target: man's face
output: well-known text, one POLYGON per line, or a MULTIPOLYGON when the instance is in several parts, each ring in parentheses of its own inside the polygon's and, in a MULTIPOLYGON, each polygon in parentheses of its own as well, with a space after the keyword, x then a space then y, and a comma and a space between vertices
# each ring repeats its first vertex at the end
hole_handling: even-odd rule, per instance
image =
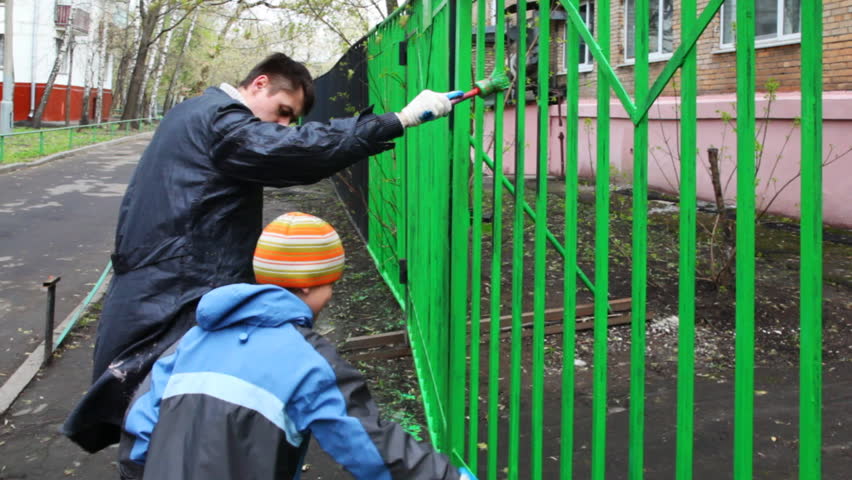
POLYGON ((304 98, 304 93, 301 87, 293 89, 280 89, 270 94, 275 88, 267 76, 261 75, 256 78, 249 87, 241 89, 242 93, 247 105, 254 115, 263 121, 272 122, 288 126, 303 114, 304 98))

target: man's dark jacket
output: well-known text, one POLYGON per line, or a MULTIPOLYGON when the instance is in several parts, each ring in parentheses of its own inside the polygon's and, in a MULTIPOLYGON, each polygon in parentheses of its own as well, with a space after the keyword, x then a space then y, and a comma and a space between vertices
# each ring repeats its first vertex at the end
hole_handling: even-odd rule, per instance
POLYGON ((263 186, 279 187, 315 183, 364 158, 391 148, 390 140, 401 135, 403 128, 394 113, 378 116, 366 111, 357 117, 289 127, 258 120, 247 107, 218 88, 209 88, 204 94, 174 107, 164 118, 138 165, 121 204, 112 263, 114 272, 100 318, 94 355, 93 384, 63 425, 63 433, 91 453, 119 441, 123 416, 133 393, 158 357, 194 325, 194 312, 198 299, 210 290, 228 284, 253 281, 252 260, 254 247, 262 229, 263 186))

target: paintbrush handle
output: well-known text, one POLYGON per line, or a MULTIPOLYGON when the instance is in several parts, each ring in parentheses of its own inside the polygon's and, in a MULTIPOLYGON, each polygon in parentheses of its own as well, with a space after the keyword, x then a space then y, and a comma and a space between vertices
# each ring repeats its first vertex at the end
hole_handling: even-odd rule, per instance
POLYGON ((475 87, 475 88, 464 93, 462 96, 452 100, 451 103, 456 104, 463 101, 473 97, 479 94, 481 90, 477 87, 475 87))

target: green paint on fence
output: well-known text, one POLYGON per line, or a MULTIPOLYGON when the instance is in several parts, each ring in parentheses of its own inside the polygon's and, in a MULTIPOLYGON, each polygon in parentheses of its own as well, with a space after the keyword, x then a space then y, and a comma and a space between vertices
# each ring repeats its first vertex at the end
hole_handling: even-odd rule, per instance
MULTIPOLYGON (((695 458, 705 453, 694 452, 697 186, 697 86, 696 43, 716 15, 724 0, 709 0, 698 17, 697 0, 682 0, 680 40, 671 58, 651 83, 649 59, 650 0, 636 0, 633 99, 612 68, 621 53, 611 52, 614 12, 624 7, 605 0, 595 2, 595 29, 586 25, 579 0, 529 3, 520 0, 507 15, 504 0, 497 0, 494 13, 487 2, 410 1, 367 36, 369 99, 383 112, 398 111, 423 88, 441 91, 471 88, 472 81, 489 77, 489 68, 514 67, 511 89, 458 105, 451 116, 407 131, 392 150, 370 160, 369 197, 369 251, 403 306, 431 438, 439 449, 488 480, 546 477, 550 464, 544 454, 558 446, 559 479, 575 477, 575 456, 587 454, 593 480, 626 476, 635 480, 645 477, 647 439, 645 419, 647 271, 649 257, 648 192, 649 110, 680 69, 680 151, 679 257, 676 443, 671 458, 678 480, 692 480, 695 458), (629 433, 627 438, 607 438, 608 333, 610 281, 610 101, 618 98, 633 124, 633 183, 629 433), (597 78, 594 177, 594 283, 579 269, 579 167, 580 112, 579 43, 581 38, 593 58, 597 78), (579 449, 576 439, 575 400, 576 311, 579 284, 594 296, 590 449, 579 449), (560 51, 549 13, 558 4, 566 13, 564 128, 560 99, 552 99, 551 53, 560 51), (563 222, 552 205, 559 192, 549 191, 548 175, 555 153, 547 151, 552 137, 565 132, 563 222), (614 442, 628 445, 627 472, 606 471, 614 454, 606 448, 614 442), (561 342, 550 342, 544 333, 555 326, 545 308, 562 305, 561 342), (558 388, 546 378, 550 367, 561 368, 558 388), (562 348, 561 363, 548 364, 550 351, 562 348), (483 313, 490 320, 487 338, 480 338, 483 313), (407 261, 407 283, 400 282, 400 260, 407 261), (533 174, 534 191, 527 192, 523 173, 533 174), (405 42, 408 62, 400 66, 400 46, 405 42), (548 281, 561 274, 562 293, 548 281), (504 122, 513 122, 514 135, 504 133, 504 122), (526 339, 527 319, 532 318, 532 339, 526 339), (479 347, 487 339, 487 363, 479 347), (558 424, 559 437, 546 434, 558 424), (526 115, 534 100, 536 116, 526 115)), ((816 1, 802 6, 802 148, 800 479, 819 479, 821 466, 821 349, 822 333, 821 88, 822 6, 816 1)), ((754 423, 755 165, 755 96, 754 3, 737 3, 737 171, 735 396, 733 473, 736 479, 752 479, 754 423)))

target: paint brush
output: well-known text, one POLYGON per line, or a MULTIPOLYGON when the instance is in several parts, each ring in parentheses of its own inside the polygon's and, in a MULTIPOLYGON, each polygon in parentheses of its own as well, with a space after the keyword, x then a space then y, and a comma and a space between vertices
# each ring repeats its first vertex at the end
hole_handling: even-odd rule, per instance
POLYGON ((494 70, 489 78, 474 82, 474 88, 466 92, 461 96, 451 100, 454 105, 475 96, 485 97, 493 93, 507 89, 511 85, 511 81, 504 70, 494 70))

